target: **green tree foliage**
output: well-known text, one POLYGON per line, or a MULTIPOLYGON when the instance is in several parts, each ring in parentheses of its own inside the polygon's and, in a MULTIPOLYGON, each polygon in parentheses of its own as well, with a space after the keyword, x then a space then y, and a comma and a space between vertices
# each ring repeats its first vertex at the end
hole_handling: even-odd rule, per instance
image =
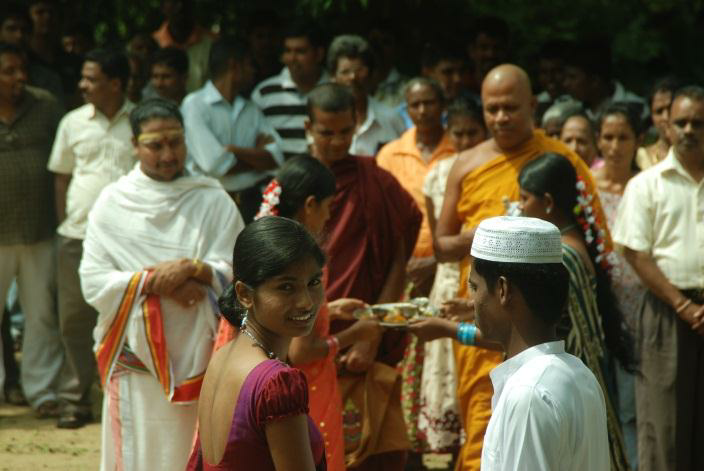
MULTIPOLYGON (((704 0, 512 0, 272 0, 244 1, 196 0, 198 18, 201 23, 226 31, 239 31, 246 27, 247 19, 256 9, 269 8, 276 12, 283 21, 297 15, 313 18, 332 35, 343 31, 361 32, 378 18, 392 18, 401 47, 402 67, 412 73, 417 65, 417 52, 423 41, 437 33, 452 33, 460 45, 465 45, 477 18, 488 15, 504 18, 512 29, 511 55, 513 60, 530 68, 541 45, 549 39, 565 39, 572 40, 597 35, 606 36, 612 44, 614 72, 637 90, 643 92, 652 77, 671 71, 681 76, 704 79, 704 65, 700 46, 704 41, 704 0)), ((100 43, 126 40, 136 32, 154 30, 162 21, 159 11, 161 0, 63 0, 68 20, 79 19, 95 26, 96 39, 100 43)))

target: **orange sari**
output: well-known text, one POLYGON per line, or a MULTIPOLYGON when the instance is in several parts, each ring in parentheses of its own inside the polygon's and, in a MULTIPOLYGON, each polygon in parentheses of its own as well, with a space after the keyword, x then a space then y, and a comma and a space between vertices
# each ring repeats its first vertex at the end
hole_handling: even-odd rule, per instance
MULTIPOLYGON (((465 231, 473 229, 484 219, 505 214, 504 200, 517 201, 519 196, 518 175, 525 164, 544 153, 553 152, 563 155, 575 166, 578 175, 583 178, 587 186, 587 191, 595 196, 592 204, 598 220, 606 221, 598 196, 593 178, 587 165, 561 142, 547 137, 543 131, 536 129, 532 138, 510 153, 499 155, 467 174, 462 181, 462 192, 457 205, 457 212, 465 231)), ((458 395, 461 414, 466 433, 466 441, 460 452, 456 469, 479 471, 482 446, 485 433, 491 413, 491 398, 494 392, 488 373, 503 360, 503 353, 465 346, 455 343, 455 352, 458 380, 458 395)), ((467 283, 470 265, 468 258, 462 262, 459 296, 468 296, 467 283)), ((610 249, 611 239, 607 233, 607 249, 610 249)), ((601 224, 605 231, 607 225, 601 224)))

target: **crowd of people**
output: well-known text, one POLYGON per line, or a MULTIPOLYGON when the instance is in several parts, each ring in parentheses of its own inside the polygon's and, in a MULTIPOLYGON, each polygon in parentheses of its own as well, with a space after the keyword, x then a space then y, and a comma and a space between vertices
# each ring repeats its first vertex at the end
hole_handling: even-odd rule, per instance
POLYGON ((0 270, 0 293, 7 302, 2 319, 0 383, 5 402, 30 406, 40 418, 55 418, 59 428, 79 428, 94 420, 91 391, 97 380, 102 391, 101 469, 403 470, 421 468, 423 459, 444 459, 445 469, 704 470, 696 438, 704 426, 704 204, 704 87, 670 76, 655 81, 647 98, 637 96, 616 79, 607 44, 588 40, 546 43, 538 56, 536 81, 510 59, 508 26, 498 18, 481 19, 464 49, 435 37, 418 52, 418 77, 406 77, 396 67, 393 34, 378 23, 363 34, 322 35, 314 23, 295 20, 281 23, 277 42, 266 19, 254 18, 246 35, 217 35, 195 22, 193 1, 164 2, 164 22, 155 32, 134 35, 124 47, 94 46, 91 32, 81 27, 60 28, 56 1, 34 0, 27 4, 0 4, 0 270), (424 302, 430 312, 396 328, 358 315, 372 306, 403 301, 424 302), (15 357, 17 312, 23 319, 20 366, 15 357))

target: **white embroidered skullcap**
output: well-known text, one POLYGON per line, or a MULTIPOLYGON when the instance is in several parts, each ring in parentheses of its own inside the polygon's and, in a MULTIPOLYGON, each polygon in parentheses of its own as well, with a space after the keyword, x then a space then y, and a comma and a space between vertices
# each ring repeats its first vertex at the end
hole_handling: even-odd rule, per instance
POLYGON ((559 229, 551 223, 538 218, 502 216, 483 220, 476 229, 471 250, 472 257, 495 262, 524 263, 542 264, 547 263, 562 263, 562 252, 561 235, 559 229))

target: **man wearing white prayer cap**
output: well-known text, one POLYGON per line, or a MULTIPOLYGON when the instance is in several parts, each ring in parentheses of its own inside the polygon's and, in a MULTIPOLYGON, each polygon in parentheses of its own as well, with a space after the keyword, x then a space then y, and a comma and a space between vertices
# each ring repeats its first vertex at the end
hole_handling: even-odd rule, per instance
POLYGON ((535 218, 502 216, 484 220, 478 226, 471 249, 472 263, 469 285, 475 304, 476 325, 434 318, 412 324, 410 330, 423 341, 443 337, 456 337, 462 344, 502 350, 507 355, 505 360, 490 373, 494 391, 492 402, 492 414, 484 440, 481 461, 481 471, 512 470, 561 470, 584 471, 609 470, 610 462, 604 395, 593 373, 576 357, 564 351, 564 341, 557 341, 555 326, 565 308, 568 292, 568 273, 562 263, 562 250, 559 229, 551 223, 535 218))

